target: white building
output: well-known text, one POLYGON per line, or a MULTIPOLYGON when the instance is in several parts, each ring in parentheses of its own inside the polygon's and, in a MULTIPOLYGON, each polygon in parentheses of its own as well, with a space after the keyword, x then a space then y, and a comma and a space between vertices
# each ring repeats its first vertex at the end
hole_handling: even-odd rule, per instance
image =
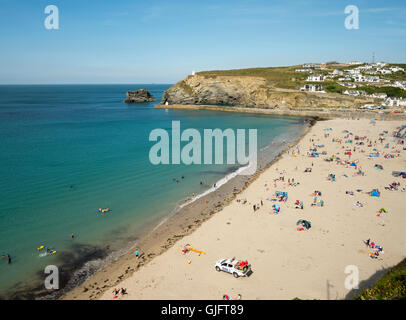
POLYGON ((308 63, 306 64, 305 64, 301 67, 306 68, 313 68, 320 69, 321 67, 321 65, 317 63, 308 63))
POLYGON ((348 77, 342 77, 337 79, 339 80, 337 81, 351 81, 352 78, 348 77))
POLYGON ((315 84, 317 85, 309 84, 305 84, 304 87, 300 88, 300 91, 317 92, 323 92, 323 86, 321 85, 315 84))
POLYGON ((392 74, 392 70, 386 69, 379 69, 376 71, 382 74, 392 74))
POLYGON ((377 63, 372 63, 371 66, 379 68, 383 68, 383 67, 387 66, 387 63, 383 62, 375 62, 377 63))
POLYGON ((353 61, 348 63, 350 64, 348 65, 361 65, 364 63, 362 62, 357 61, 353 61))
POLYGON ((377 74, 377 71, 375 70, 368 70, 363 73, 370 75, 374 75, 377 74))
POLYGON ((406 81, 395 81, 393 85, 393 86, 398 87, 404 90, 406 90, 406 81))
POLYGON ((351 75, 357 75, 361 73, 362 72, 358 69, 349 69, 345 70, 345 72, 351 75))
POLYGON ((372 93, 374 94, 370 95, 371 97, 381 99, 385 99, 387 98, 387 94, 385 93, 372 93))
POLYGON ((295 69, 295 72, 307 72, 312 73, 312 69, 308 68, 301 68, 299 69, 295 69))
POLYGON ((322 82, 324 81, 326 77, 323 75, 312 75, 307 77, 307 81, 316 82, 322 82))
POLYGON ((353 83, 345 82, 343 83, 339 83, 340 85, 348 88, 354 88, 358 87, 353 83))
POLYGON ((406 105, 406 100, 399 98, 391 97, 387 97, 384 102, 386 106, 397 107, 405 107, 406 105))
POLYGON ((361 75, 357 75, 353 76, 354 81, 357 82, 367 82, 367 78, 365 76, 361 75))
POLYGON ((351 90, 346 90, 343 94, 349 95, 352 96, 364 96, 366 95, 365 91, 351 90))
POLYGON ((397 72, 401 71, 404 72, 405 71, 404 68, 399 67, 395 66, 396 67, 392 67, 389 69, 393 72, 397 72))
POLYGON ((336 69, 333 71, 333 75, 343 75, 344 73, 342 70, 336 69))
POLYGON ((370 76, 365 80, 368 82, 378 83, 380 82, 380 78, 377 76, 370 76))

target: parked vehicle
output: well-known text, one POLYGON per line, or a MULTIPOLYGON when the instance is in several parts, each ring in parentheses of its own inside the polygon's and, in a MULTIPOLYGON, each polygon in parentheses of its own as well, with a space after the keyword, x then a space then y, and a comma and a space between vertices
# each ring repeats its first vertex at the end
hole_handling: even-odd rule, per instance
POLYGON ((252 274, 251 266, 247 261, 243 261, 237 260, 234 258, 230 259, 222 259, 218 260, 215 264, 215 268, 218 272, 223 271, 232 274, 235 278, 249 276, 252 274))

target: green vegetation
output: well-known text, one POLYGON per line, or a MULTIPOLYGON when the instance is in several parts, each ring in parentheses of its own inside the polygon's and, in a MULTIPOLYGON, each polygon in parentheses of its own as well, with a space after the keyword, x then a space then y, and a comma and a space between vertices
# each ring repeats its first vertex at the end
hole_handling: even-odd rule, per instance
POLYGON ((391 67, 396 67, 394 66, 400 67, 406 69, 406 64, 390 64, 391 67))
POLYGON ((406 300, 406 259, 390 270, 379 280, 375 284, 371 289, 367 289, 362 292, 361 295, 355 298, 357 300, 406 300))
POLYGON ((326 92, 337 93, 342 94, 343 92, 344 87, 334 82, 327 82, 324 84, 324 88, 326 92))
POLYGON ((295 72, 295 69, 302 67, 300 66, 293 66, 291 67, 263 68, 238 69, 234 70, 219 70, 199 72, 198 74, 206 77, 217 76, 246 76, 261 77, 266 79, 269 86, 280 88, 291 89, 297 89, 303 81, 305 81, 309 73, 295 72))
POLYGON ((366 86, 361 86, 355 89, 356 90, 360 90, 364 91, 368 94, 379 93, 386 93, 388 97, 406 98, 406 91, 400 88, 396 87, 388 87, 366 86))
MULTIPOLYGON (((231 70, 218 70, 199 72, 198 74, 207 78, 219 76, 243 76, 261 77, 266 80, 266 87, 288 89, 292 89, 297 90, 307 83, 313 83, 305 81, 310 74, 307 72, 296 72, 294 71, 303 67, 300 64, 299 66, 260 68, 239 69, 231 70)), ((371 85, 364 85, 353 90, 364 90, 367 94, 380 93, 385 93, 390 97, 406 98, 406 90, 395 87, 387 87, 371 85)), ((359 67, 358 65, 332 64, 328 64, 322 69, 314 69, 312 74, 330 74, 334 69, 344 70, 353 69, 359 67)), ((323 87, 326 92, 342 94, 346 89, 346 88, 337 83, 337 78, 333 79, 329 79, 322 83, 323 87)), ((393 81, 406 81, 406 72, 397 72, 379 77, 393 81)), ((398 66, 406 69, 406 64, 390 64, 390 66, 398 66)), ((353 79, 348 82, 354 82, 353 79)))

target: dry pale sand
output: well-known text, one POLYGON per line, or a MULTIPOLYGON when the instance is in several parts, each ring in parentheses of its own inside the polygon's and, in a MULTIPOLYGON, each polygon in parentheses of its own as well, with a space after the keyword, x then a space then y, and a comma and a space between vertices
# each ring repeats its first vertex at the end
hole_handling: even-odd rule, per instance
MULTIPOLYGON (((395 145, 391 133, 403 123, 399 121, 377 121, 376 126, 371 125, 368 120, 331 120, 318 122, 299 143, 300 155, 296 157, 286 153, 225 208, 200 226, 196 231, 180 240, 163 254, 155 258, 117 286, 127 288, 128 293, 118 299, 221 299, 224 293, 234 298, 240 293, 243 299, 292 299, 296 297, 303 299, 343 299, 349 292, 344 285, 346 275, 344 270, 347 265, 358 266, 360 281, 368 279, 381 269, 393 266, 405 257, 406 237, 405 193, 401 191, 390 191, 383 188, 395 180, 400 182, 403 189, 405 183, 402 178, 394 178, 391 174, 392 170, 406 170, 406 158, 403 146, 395 145), (358 136, 366 136, 375 141, 385 129, 390 133, 385 136, 391 147, 387 149, 378 141, 376 148, 382 153, 380 158, 368 158, 369 153, 375 147, 359 146, 350 159, 358 161, 366 176, 353 176, 356 170, 350 167, 322 160, 337 153, 343 159, 349 159, 343 154, 346 147, 354 148, 354 144, 332 142, 332 138, 344 138, 346 129, 358 136), (250 277, 236 279, 230 274, 214 271, 215 260, 232 257, 249 260, 254 273, 250 277), (275 190, 288 191, 289 200, 281 205, 281 214, 271 215, 273 202, 266 200, 274 194, 275 190), (385 248, 379 259, 371 259, 368 254, 369 250, 362 242, 369 238, 385 248), (317 158, 307 158, 307 151, 313 143, 309 141, 314 138, 314 143, 326 145, 318 151, 326 151, 328 155, 317 158), (311 207, 313 190, 321 190, 324 207, 311 207), (207 253, 199 257, 196 253, 181 254, 181 246, 188 244, 207 253), (312 221, 312 228, 307 231, 297 231, 296 222, 299 218, 312 221), (382 154, 394 152, 393 146, 402 152, 393 159, 383 159, 382 154), (381 198, 371 197, 364 193, 377 187, 381 192, 381 198), (287 185, 288 178, 293 178, 301 184, 293 188, 287 185), (383 206, 390 212, 383 217, 377 217, 377 212, 383 206), (294 200, 303 200, 304 210, 294 208, 294 200), (262 199, 265 204, 257 211, 253 213, 253 204, 258 204, 262 199), (336 182, 329 182, 326 178, 329 173, 336 174, 336 182), (275 189, 273 181, 283 175, 286 182, 278 182, 275 189), (314 162, 312 173, 304 173, 304 169, 314 162), (376 163, 383 165, 384 171, 373 169, 376 163), (245 205, 236 200, 245 198, 249 201, 245 205), (354 190, 354 196, 346 195, 346 190, 354 190), (355 207, 356 200, 363 203, 364 207, 355 207), (331 134, 328 138, 323 137, 326 132, 331 134), (360 194, 355 189, 363 189, 360 194), (333 128, 329 132, 324 128, 333 128)), ((113 299, 113 294, 109 289, 100 299, 113 299)))

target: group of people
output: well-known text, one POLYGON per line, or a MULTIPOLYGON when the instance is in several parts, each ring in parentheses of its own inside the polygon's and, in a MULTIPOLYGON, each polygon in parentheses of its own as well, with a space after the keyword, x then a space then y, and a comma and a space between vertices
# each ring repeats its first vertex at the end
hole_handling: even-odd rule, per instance
POLYGON ((260 204, 254 204, 253 207, 254 212, 255 212, 260 209, 260 207, 264 206, 263 205, 263 201, 261 199, 260 204))
POLYGON ((115 299, 118 298, 118 294, 124 295, 127 294, 127 290, 126 288, 116 289, 116 288, 113 290, 114 296, 113 298, 115 299))
MULTIPOLYGON (((226 294, 224 294, 222 300, 233 300, 231 297, 226 294)), ((241 300, 242 298, 241 294, 238 294, 236 298, 234 299, 237 300, 241 300)))

